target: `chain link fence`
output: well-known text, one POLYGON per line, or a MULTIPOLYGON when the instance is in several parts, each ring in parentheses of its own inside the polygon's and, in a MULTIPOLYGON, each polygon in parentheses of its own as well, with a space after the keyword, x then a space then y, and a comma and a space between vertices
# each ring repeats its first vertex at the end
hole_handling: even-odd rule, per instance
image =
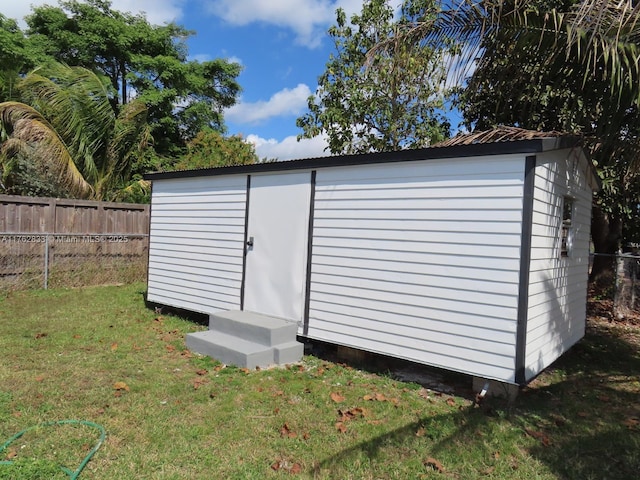
POLYGON ((75 287, 95 285, 132 283, 146 280, 148 255, 148 234, 58 234, 22 233, 0 233, 0 294, 16 290, 40 288, 75 287))
POLYGON ((604 270, 592 284, 590 291, 591 299, 600 302, 600 311, 611 319, 640 319, 640 253, 619 253, 614 255, 610 254, 592 254, 591 262, 597 261, 599 271, 604 270), (601 311, 606 304, 608 312, 601 311))
POLYGON ((640 313, 640 255, 627 253, 623 253, 616 256, 616 271, 614 306, 615 314, 619 317, 625 317, 635 313, 636 314, 640 313))

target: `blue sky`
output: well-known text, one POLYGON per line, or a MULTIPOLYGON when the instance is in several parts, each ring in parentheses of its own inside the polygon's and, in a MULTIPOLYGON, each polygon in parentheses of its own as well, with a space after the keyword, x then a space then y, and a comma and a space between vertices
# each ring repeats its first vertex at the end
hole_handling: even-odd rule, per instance
MULTIPOLYGON (((112 9, 135 13, 145 12, 149 22, 160 25, 172 20, 197 33, 188 42, 190 57, 199 60, 225 58, 239 62, 244 68, 238 80, 243 89, 238 104, 226 112, 225 118, 230 134, 240 133, 255 145, 258 156, 281 159, 302 158, 326 155, 324 138, 318 138, 296 142, 296 136, 301 132, 295 125, 296 118, 306 111, 307 97, 315 92, 318 78, 334 48, 325 31, 335 20, 335 9, 341 7, 350 15, 360 11, 363 0, 112 0, 112 9)), ((0 0, 0 12, 5 16, 19 20, 24 29, 22 18, 30 12, 30 5, 57 4, 57 0, 0 0)))

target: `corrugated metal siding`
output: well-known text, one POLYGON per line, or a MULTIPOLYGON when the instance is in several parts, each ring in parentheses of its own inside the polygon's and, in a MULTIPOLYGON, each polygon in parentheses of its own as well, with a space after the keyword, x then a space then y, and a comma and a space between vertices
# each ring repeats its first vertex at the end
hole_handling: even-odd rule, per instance
POLYGON ((591 205, 591 190, 587 182, 588 175, 586 159, 577 152, 565 150, 538 156, 536 167, 529 294, 526 352, 525 363, 527 380, 532 378, 555 360, 583 336, 585 328, 591 205), (569 257, 560 257, 560 242, 563 199, 565 195, 574 198, 574 208, 572 222, 574 226, 573 247, 569 257))
POLYGON ((246 176, 162 180, 154 182, 151 214, 148 295, 149 301, 206 313, 214 311, 239 308, 242 276, 246 195, 246 176))
POLYGON ((412 360, 449 369, 506 381, 514 381, 524 157, 511 155, 503 157, 473 158, 325 169, 317 172, 314 219, 309 322, 309 337, 412 360))

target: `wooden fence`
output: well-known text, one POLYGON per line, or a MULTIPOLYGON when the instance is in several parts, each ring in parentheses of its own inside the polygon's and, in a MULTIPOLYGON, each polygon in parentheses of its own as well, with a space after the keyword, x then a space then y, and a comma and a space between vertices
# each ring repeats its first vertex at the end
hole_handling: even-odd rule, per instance
POLYGON ((80 286, 92 284, 119 283, 142 280, 146 277, 148 247, 149 205, 79 200, 0 195, 0 291, 53 286, 80 286))
POLYGON ((148 234, 149 222, 149 205, 66 199, 43 198, 20 196, 0 195, 0 233, 103 234, 111 233, 124 234, 148 234))

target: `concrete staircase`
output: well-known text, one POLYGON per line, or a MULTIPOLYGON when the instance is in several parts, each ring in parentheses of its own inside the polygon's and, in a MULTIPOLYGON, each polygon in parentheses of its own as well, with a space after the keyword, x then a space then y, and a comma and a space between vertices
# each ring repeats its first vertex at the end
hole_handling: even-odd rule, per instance
POLYGON ((303 354, 303 344, 296 341, 297 324, 278 318, 245 311, 227 311, 210 315, 209 322, 209 330, 187 334, 186 339, 186 346, 192 351, 209 356, 225 364, 251 369, 276 365, 294 363, 300 360, 303 354))

